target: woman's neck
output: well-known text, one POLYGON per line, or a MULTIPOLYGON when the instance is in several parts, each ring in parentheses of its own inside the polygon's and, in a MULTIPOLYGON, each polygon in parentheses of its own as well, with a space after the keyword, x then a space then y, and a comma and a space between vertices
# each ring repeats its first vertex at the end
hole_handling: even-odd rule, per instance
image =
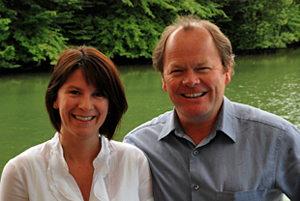
POLYGON ((97 137, 95 138, 85 139, 68 137, 64 136, 61 133, 60 137, 60 141, 63 149, 64 157, 67 162, 69 161, 73 161, 73 162, 77 161, 81 163, 92 163, 99 153, 101 149, 101 138, 97 137))

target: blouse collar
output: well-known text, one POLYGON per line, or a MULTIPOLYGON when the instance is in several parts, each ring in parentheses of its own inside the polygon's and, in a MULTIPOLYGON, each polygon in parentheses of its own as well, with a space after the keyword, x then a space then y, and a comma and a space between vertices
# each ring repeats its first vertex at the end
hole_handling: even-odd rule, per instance
MULTIPOLYGON (((54 196, 59 200, 70 200, 74 201, 79 200, 83 200, 80 190, 74 178, 69 174, 69 170, 66 162, 63 156, 63 151, 62 146, 59 140, 59 133, 57 132, 52 140, 52 145, 49 162, 47 169, 47 175, 49 186, 54 196)), ((108 139, 101 135, 98 136, 101 138, 101 150, 93 162, 94 170, 94 175, 92 187, 92 190, 97 200, 108 200, 108 197, 105 185, 104 180, 109 171, 109 157, 111 149, 110 148, 108 139)))

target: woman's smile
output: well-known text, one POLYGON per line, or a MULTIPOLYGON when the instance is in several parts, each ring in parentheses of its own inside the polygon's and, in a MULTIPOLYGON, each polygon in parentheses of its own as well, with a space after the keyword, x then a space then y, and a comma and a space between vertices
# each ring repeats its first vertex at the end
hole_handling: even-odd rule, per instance
POLYGON ((80 121, 86 122, 91 120, 95 118, 95 116, 84 117, 82 116, 72 115, 74 118, 80 121))

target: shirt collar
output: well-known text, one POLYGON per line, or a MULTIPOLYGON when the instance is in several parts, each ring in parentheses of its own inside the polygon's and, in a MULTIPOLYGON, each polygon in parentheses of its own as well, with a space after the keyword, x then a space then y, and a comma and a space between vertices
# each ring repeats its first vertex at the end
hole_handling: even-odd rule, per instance
MULTIPOLYGON (((69 173, 69 169, 65 160, 63 156, 63 150, 59 138, 59 133, 57 132, 52 140, 52 144, 51 157, 50 157, 46 173, 47 175, 49 187, 53 195, 59 200, 81 200, 82 197, 80 193, 77 185, 72 177, 69 173)), ((109 200, 108 197, 104 179, 107 174, 109 173, 110 169, 109 165, 111 148, 109 140, 102 135, 98 135, 101 141, 101 150, 98 155, 94 160, 93 164, 95 169, 94 174, 93 182, 95 182, 94 186, 91 190, 97 198, 97 200, 109 200)))
POLYGON ((228 100, 224 95, 223 98, 223 104, 219 113, 217 122, 218 122, 216 130, 218 131, 222 131, 225 134, 235 142, 237 142, 236 141, 235 122, 233 117, 234 117, 235 112, 232 104, 230 100, 228 100))
POLYGON ((178 119, 177 115, 175 111, 175 106, 172 111, 167 114, 168 116, 166 117, 166 121, 164 126, 159 135, 158 140, 158 141, 170 134, 171 132, 179 128, 180 128, 179 120, 178 119))
MULTIPOLYGON (((97 172, 101 172, 101 174, 105 176, 109 171, 110 168, 109 167, 108 158, 110 154, 111 150, 110 144, 108 139, 102 135, 99 134, 99 137, 101 141, 101 149, 96 158, 94 159, 93 164, 94 167, 97 172)), ((57 132, 53 140, 54 140, 53 148, 52 148, 54 153, 56 153, 56 156, 59 160, 61 165, 62 164, 63 164, 63 168, 62 171, 65 171, 63 172, 68 173, 68 170, 67 165, 63 156, 63 151, 62 146, 60 142, 59 137, 60 133, 57 132)))
MULTIPOLYGON (((234 121, 234 109, 231 102, 224 96, 223 97, 223 103, 220 111, 215 125, 213 129, 214 132, 214 130, 223 132, 225 134, 235 142, 236 142, 235 124, 234 121)), ((168 113, 165 124, 159 135, 158 140, 158 141, 167 136, 173 131, 179 131, 175 133, 183 134, 177 115, 174 108, 172 112, 168 113)))

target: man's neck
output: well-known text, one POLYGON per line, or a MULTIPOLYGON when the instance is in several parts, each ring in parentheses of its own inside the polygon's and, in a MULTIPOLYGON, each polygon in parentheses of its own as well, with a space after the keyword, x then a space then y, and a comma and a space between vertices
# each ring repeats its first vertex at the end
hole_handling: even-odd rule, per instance
POLYGON ((213 129, 217 119, 218 115, 219 114, 215 114, 215 115, 207 119, 187 119, 181 118, 178 116, 181 126, 186 135, 190 137, 197 146, 204 138, 206 138, 213 129))
POLYGON ((214 126, 215 121, 211 122, 207 122, 203 124, 194 124, 194 125, 190 123, 189 124, 181 125, 183 127, 185 134, 191 138, 196 145, 200 144, 203 139, 207 137, 212 130, 214 126))

